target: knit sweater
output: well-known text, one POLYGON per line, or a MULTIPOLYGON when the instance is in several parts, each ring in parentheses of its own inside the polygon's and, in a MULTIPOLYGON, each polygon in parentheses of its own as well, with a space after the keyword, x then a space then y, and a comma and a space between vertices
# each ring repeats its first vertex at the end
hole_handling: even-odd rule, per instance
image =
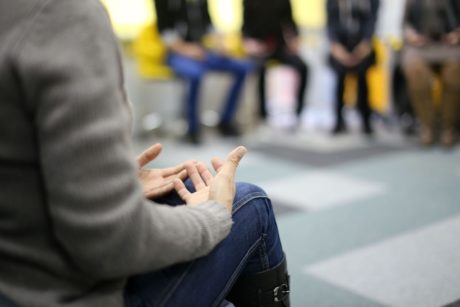
POLYGON ((123 306, 123 290, 126 279, 135 274, 161 269, 174 264, 191 260, 209 253, 231 230, 231 215, 223 205, 210 201, 194 207, 184 206, 172 207, 151 202, 144 198, 137 176, 138 168, 134 160, 130 140, 130 122, 129 107, 124 92, 119 50, 107 15, 98 0, 0 0, 0 291, 22 307, 50 307, 57 306, 112 307, 123 306))

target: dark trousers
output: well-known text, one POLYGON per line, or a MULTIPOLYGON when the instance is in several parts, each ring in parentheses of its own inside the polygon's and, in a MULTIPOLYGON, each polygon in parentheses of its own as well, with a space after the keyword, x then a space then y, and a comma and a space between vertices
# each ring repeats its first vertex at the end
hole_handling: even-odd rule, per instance
POLYGON ((297 102, 296 113, 299 117, 302 112, 304 105, 304 99, 308 77, 308 67, 304 61, 298 55, 290 53, 285 49, 278 51, 268 57, 261 60, 259 71, 259 82, 258 86, 259 98, 259 104, 260 106, 259 113, 262 118, 267 118, 266 99, 266 79, 267 67, 265 64, 270 60, 275 60, 283 64, 291 67, 296 70, 300 78, 299 83, 299 87, 297 93, 297 102))
POLYGON ((335 114, 336 118, 336 125, 344 125, 343 112, 344 102, 345 80, 347 74, 352 73, 356 75, 358 85, 357 106, 362 118, 364 127, 370 127, 370 120, 371 110, 369 104, 369 99, 368 97, 369 93, 367 77, 367 73, 369 69, 375 62, 375 55, 373 54, 361 62, 361 63, 353 67, 346 67, 331 57, 330 61, 332 67, 336 74, 337 80, 335 114))

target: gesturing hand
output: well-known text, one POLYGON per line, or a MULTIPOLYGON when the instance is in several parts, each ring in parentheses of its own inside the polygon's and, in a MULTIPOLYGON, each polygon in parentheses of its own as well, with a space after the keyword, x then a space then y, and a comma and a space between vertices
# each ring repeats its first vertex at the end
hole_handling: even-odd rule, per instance
POLYGON ((404 30, 404 34, 406 39, 409 44, 414 46, 417 47, 423 47, 429 44, 431 40, 427 37, 421 34, 414 29, 410 27, 408 27, 404 30))
POLYGON ((331 53, 334 58, 343 65, 347 67, 351 67, 357 65, 358 63, 353 55, 348 52, 345 48, 345 47, 338 43, 333 43, 331 46, 331 53))
POLYGON ((137 159, 139 166, 139 170, 138 177, 141 183, 146 198, 155 198, 163 196, 174 189, 174 180, 177 178, 183 180, 187 177, 187 173, 185 169, 185 164, 180 164, 173 167, 162 169, 144 169, 144 166, 158 157, 162 149, 162 145, 157 143, 150 147, 137 157, 137 159))
POLYGON ((212 161, 212 164, 217 173, 214 177, 203 163, 196 163, 190 162, 186 163, 186 169, 190 178, 196 189, 194 193, 189 192, 182 181, 177 178, 174 182, 175 188, 181 198, 189 205, 195 205, 208 200, 214 200, 225 205, 228 210, 232 210, 233 201, 235 193, 235 185, 234 181, 236 170, 241 160, 247 151, 245 147, 239 146, 230 153, 225 162, 215 157, 212 161))

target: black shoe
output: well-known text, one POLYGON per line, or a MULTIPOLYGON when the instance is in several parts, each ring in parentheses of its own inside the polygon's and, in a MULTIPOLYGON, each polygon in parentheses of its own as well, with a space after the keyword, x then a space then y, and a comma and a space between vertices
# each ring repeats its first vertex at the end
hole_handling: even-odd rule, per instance
POLYGON ((338 122, 334 127, 332 131, 330 132, 334 135, 336 135, 344 133, 348 130, 347 129, 346 125, 342 122, 338 122))
POLYGON ((200 133, 196 132, 188 132, 183 138, 184 142, 194 145, 199 145, 203 142, 201 142, 201 137, 200 133))
POLYGON ((362 130, 363 133, 367 136, 373 136, 374 132, 371 126, 369 125, 371 124, 365 124, 362 130))
POLYGON ((235 137, 241 135, 241 134, 237 126, 233 124, 225 123, 220 123, 217 127, 222 136, 235 137))

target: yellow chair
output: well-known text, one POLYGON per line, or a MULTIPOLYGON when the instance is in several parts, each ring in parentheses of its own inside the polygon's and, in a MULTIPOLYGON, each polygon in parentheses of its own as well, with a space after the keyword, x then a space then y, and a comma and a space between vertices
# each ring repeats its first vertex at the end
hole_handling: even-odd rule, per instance
MULTIPOLYGON (((155 23, 145 26, 133 43, 133 51, 137 61, 138 66, 138 70, 141 76, 147 79, 170 80, 174 75, 173 71, 169 68, 165 62, 167 53, 167 49, 162 41, 155 23)), ((231 33, 225 35, 224 40, 225 47, 229 51, 230 55, 237 58, 241 58, 245 57, 240 33, 231 33)), ((215 47, 216 42, 212 36, 204 37, 204 46, 211 48, 215 47)))
POLYGON ((148 79, 167 80, 171 79, 174 75, 173 71, 169 68, 165 62, 166 61, 167 49, 160 37, 156 24, 149 24, 143 28, 139 35, 132 44, 133 51, 137 61, 138 71, 142 77, 148 79))

